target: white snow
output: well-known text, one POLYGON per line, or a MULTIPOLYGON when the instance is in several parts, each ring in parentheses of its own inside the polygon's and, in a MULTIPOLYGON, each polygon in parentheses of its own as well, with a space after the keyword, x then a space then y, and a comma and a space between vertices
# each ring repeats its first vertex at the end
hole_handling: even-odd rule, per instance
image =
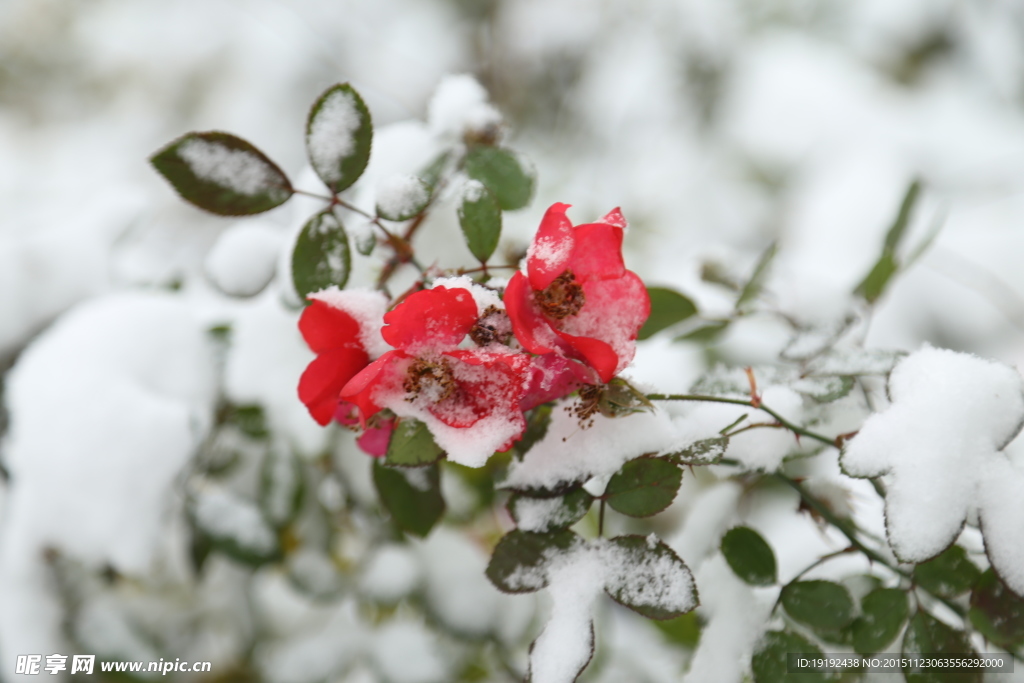
POLYGON ((503 120, 499 111, 488 102, 487 92, 472 76, 465 74, 445 76, 438 85, 428 107, 428 122, 433 132, 440 136, 460 138, 466 133, 482 133, 501 124, 503 120))
POLYGON ((211 281, 222 291, 232 296, 252 296, 262 291, 274 276, 280 251, 283 245, 283 238, 279 230, 261 223, 240 223, 231 227, 222 234, 208 254, 205 263, 205 270, 211 281))
POLYGON ((436 636, 421 623, 413 620, 395 619, 387 623, 375 633, 369 648, 369 654, 379 670, 390 683, 442 683, 449 679, 449 665, 439 650, 436 636))
POLYGON ((396 602, 413 591, 419 583, 421 571, 418 565, 415 554, 406 546, 393 544, 379 546, 368 560, 361 572, 359 583, 360 591, 373 599, 389 603, 396 602))
POLYGON ((387 177, 378 184, 376 193, 378 213, 385 218, 401 218, 409 217, 421 209, 426 203, 429 197, 427 188, 421 179, 415 176, 407 174, 396 174, 387 177))
POLYGON ((937 555, 958 537, 966 518, 978 508, 984 532, 987 518, 993 533, 985 533, 986 548, 996 570, 1017 590, 1024 590, 1020 529, 1021 512, 1014 483, 1024 480, 1001 451, 1018 432, 1024 419, 1024 384, 1015 369, 970 355, 926 346, 904 359, 890 374, 889 393, 893 405, 869 418, 840 458, 846 473, 861 477, 883 476, 886 487, 886 526, 890 546, 901 560, 919 562, 937 555))
POLYGON ((12 421, 4 442, 5 463, 16 485, 10 489, 0 541, 0 636, 4 656, 58 645, 59 614, 43 580, 42 549, 50 545, 93 565, 108 563, 127 574, 147 573, 162 537, 172 483, 202 439, 210 421, 213 397, 212 377, 213 359, 202 325, 188 305, 173 296, 157 293, 124 293, 90 301, 69 312, 25 351, 8 377, 5 401, 12 421))
POLYGON ((335 90, 325 99, 310 123, 307 139, 307 146, 312 164, 322 179, 331 184, 341 179, 340 162, 354 152, 355 134, 361 123, 361 117, 355 98, 351 93, 341 90, 335 90))
POLYGON ((676 422, 663 410, 647 411, 610 419, 599 414, 595 415, 593 426, 582 428, 577 419, 565 410, 573 401, 562 401, 556 404, 546 436, 530 449, 521 461, 514 461, 502 486, 509 488, 551 487, 563 482, 584 481, 596 475, 613 474, 627 461, 647 453, 673 453, 682 443, 676 422))
POLYGON ((239 194, 251 196, 264 193, 268 193, 278 198, 288 193, 280 184, 280 179, 275 170, 256 154, 245 150, 231 148, 223 144, 198 138, 192 138, 183 142, 177 149, 177 154, 188 164, 191 171, 202 180, 218 185, 239 194))
POLYGON ((195 501, 192 509, 198 527, 213 538, 233 541, 243 548, 260 555, 270 554, 277 545, 277 539, 273 531, 265 521, 256 505, 233 494, 229 491, 213 484, 206 484, 198 488, 193 494, 195 501))

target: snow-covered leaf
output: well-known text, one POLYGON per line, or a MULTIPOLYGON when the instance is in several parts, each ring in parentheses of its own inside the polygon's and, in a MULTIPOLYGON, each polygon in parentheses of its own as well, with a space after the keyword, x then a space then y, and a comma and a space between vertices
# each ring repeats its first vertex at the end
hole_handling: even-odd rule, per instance
POLYGON ((293 193, 290 182, 284 172, 252 144, 231 134, 213 131, 200 133, 189 133, 174 141, 153 155, 150 160, 153 165, 172 185, 183 198, 201 209, 220 215, 233 216, 254 214, 268 211, 289 199, 293 193))
POLYGON ((301 463, 294 453, 289 450, 277 448, 269 448, 264 458, 261 471, 259 498, 259 505, 266 520, 277 529, 287 526, 297 515, 301 505, 304 489, 304 481, 301 463))
POLYGON ((780 600, 787 613, 794 619, 812 628, 817 632, 837 631, 847 626, 853 621, 855 614, 853 601, 847 589, 840 584, 823 580, 810 580, 790 583, 783 588, 780 600))
POLYGON ((605 500, 611 508, 621 513, 634 517, 648 517, 665 509, 673 501, 680 486, 682 478, 682 470, 672 463, 662 459, 647 457, 641 457, 625 463, 622 468, 611 477, 605 490, 605 500))
POLYGON ((420 213, 428 204, 430 197, 430 191, 425 182, 416 176, 406 175, 396 175, 387 178, 378 186, 376 202, 378 214, 383 218, 393 221, 401 221, 410 219, 420 213))
POLYGON ((953 545, 935 558, 916 566, 913 573, 916 584, 936 595, 947 598, 954 598, 970 590, 981 575, 980 569, 967 558, 965 550, 961 546, 953 545))
POLYGON ((509 150, 490 146, 475 146, 468 153, 465 160, 465 169, 469 177, 482 183, 493 195, 501 209, 508 211, 523 208, 528 204, 533 195, 535 178, 532 168, 517 154, 509 150))
POLYGON ((547 586, 549 578, 548 571, 551 564, 561 555, 566 553, 582 541, 576 534, 564 529, 546 533, 524 531, 516 529, 505 535, 499 542, 495 548, 485 573, 496 588, 507 593, 524 593, 537 591, 547 586))
POLYGON ((697 465, 714 464, 721 460, 729 446, 729 438, 725 436, 719 436, 699 440, 682 450, 666 457, 679 464, 692 464, 697 465))
POLYGON ((413 418, 403 418, 397 424, 391 437, 385 457, 385 463, 389 466, 420 466, 433 464, 443 457, 444 452, 435 442, 427 426, 422 422, 413 418))
POLYGON ((759 586, 773 585, 777 580, 777 566, 775 556, 771 547, 758 532, 748 527, 740 526, 731 529, 722 537, 721 552, 736 575, 748 584, 759 586))
POLYGON ((212 548, 246 564, 258 565, 278 558, 281 553, 277 536, 267 523, 256 505, 218 486, 206 485, 192 493, 188 503, 188 511, 194 527, 210 542, 212 548))
POLYGON ((862 654, 873 654, 881 652, 894 641, 909 616, 909 604, 906 592, 893 588, 878 588, 865 595, 861 602, 861 614, 854 622, 852 628, 852 641, 855 651, 862 654))
POLYGON ((907 355, 902 351, 879 349, 850 349, 839 351, 832 351, 816 358, 809 363, 806 369, 807 375, 812 377, 833 376, 849 376, 882 375, 889 374, 898 362, 907 355))
POLYGON ((1019 493, 1013 493, 1015 481, 1024 480, 1000 451, 1019 431, 1024 415, 1024 393, 1020 375, 1010 367, 969 355, 927 346, 904 359, 890 374, 888 389, 892 405, 869 418, 841 455, 840 464, 849 475, 860 477, 884 476, 886 487, 885 508, 888 542, 901 561, 923 562, 939 554, 953 543, 970 513, 978 509, 989 554, 996 568, 1024 584, 1020 551, 1024 527, 1003 525, 1004 520, 1017 519, 1019 493), (985 519, 992 519, 992 529, 986 530, 985 519))
POLYGON ((515 493, 509 500, 507 506, 519 529, 526 531, 546 532, 571 526, 581 519, 589 510, 594 499, 584 488, 576 488, 561 496, 537 497, 515 493))
POLYGON ((605 561, 605 590, 614 600, 646 617, 654 619, 672 619, 692 610, 698 605, 697 592, 691 572, 675 552, 652 535, 647 537, 636 535, 620 536, 610 540, 605 561))
POLYGON ((644 340, 665 329, 689 318, 697 313, 697 308, 693 301, 684 295, 672 289, 660 287, 648 287, 647 291, 650 301, 650 315, 638 334, 638 340, 644 340))
POLYGON ((328 210, 314 215, 303 227, 295 243, 292 255, 292 277, 296 292, 303 298, 310 294, 334 286, 343 289, 348 279, 351 267, 351 255, 348 237, 343 225, 334 213, 328 210))
POLYGON ((370 114, 361 97, 348 83, 332 86, 319 97, 311 109, 306 126, 306 144, 308 156, 316 173, 335 194, 352 185, 364 171, 369 160, 373 130, 370 114))
POLYGON ((382 503, 391 515, 392 519, 399 528, 420 537, 425 537, 444 514, 446 507, 441 491, 439 470, 437 464, 418 468, 393 468, 382 465, 377 459, 373 462, 373 480, 382 503))
POLYGON ((502 225, 501 210, 492 192, 480 181, 471 180, 466 183, 458 210, 458 215, 460 226, 470 252, 482 263, 486 263, 497 247, 500 237, 502 225))
MULTIPOLYGON (((912 661, 923 655, 933 656, 952 655, 968 656, 975 652, 965 632, 956 630, 923 611, 918 611, 911 619, 905 632, 902 647, 902 655, 912 661)), ((915 665, 904 667, 903 672, 907 683, 980 683, 983 679, 983 668, 963 668, 945 669, 929 667, 925 668, 915 665)))

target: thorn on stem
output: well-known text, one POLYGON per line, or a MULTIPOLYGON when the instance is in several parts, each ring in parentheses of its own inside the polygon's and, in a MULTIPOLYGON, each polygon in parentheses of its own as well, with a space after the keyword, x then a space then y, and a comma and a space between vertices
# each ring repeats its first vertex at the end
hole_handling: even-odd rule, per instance
POLYGON ((750 387, 750 402, 753 408, 759 408, 761 404, 761 396, 758 394, 756 382, 752 367, 748 366, 744 368, 744 370, 748 379, 750 387))

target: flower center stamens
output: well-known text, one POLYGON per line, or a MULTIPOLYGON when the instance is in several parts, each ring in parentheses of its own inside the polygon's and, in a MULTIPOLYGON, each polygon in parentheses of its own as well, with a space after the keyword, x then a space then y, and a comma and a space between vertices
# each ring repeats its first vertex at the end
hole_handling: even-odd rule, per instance
POLYGON ((494 306, 489 306, 469 331, 469 335, 473 342, 481 347, 485 347, 492 343, 496 342, 507 345, 512 337, 512 327, 510 318, 505 311, 494 306))
POLYGON ((582 285, 576 281, 575 277, 569 269, 560 275, 545 289, 534 293, 536 303, 548 317, 558 320, 578 314, 585 302, 585 297, 582 285))
POLYGON ((448 360, 442 357, 439 361, 416 359, 408 369, 406 377, 402 386, 409 395, 405 400, 411 402, 421 396, 426 396, 429 402, 436 404, 449 398, 456 393, 458 387, 448 360))

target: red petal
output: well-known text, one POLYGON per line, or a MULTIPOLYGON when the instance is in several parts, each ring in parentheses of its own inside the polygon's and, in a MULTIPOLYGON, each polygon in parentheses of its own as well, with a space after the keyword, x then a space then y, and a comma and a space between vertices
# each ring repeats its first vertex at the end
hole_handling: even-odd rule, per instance
POLYGON ((522 354, 501 354, 482 352, 474 350, 456 350, 443 354, 455 361, 451 365, 458 390, 452 397, 428 407, 429 411, 446 425, 457 428, 467 428, 496 412, 508 414, 509 419, 523 419, 519 405, 524 389, 524 372, 529 360, 522 354))
POLYGON ((394 380, 396 376, 402 374, 405 368, 396 367, 399 361, 410 357, 402 351, 391 351, 386 353, 352 377, 340 392, 340 398, 355 404, 359 408, 361 421, 364 427, 367 419, 381 410, 383 407, 374 402, 373 396, 378 388, 394 380))
POLYGON ((577 226, 575 230, 576 248, 568 265, 578 280, 607 279, 619 278, 624 274, 625 268, 621 251, 624 231, 616 226, 603 223, 594 223, 577 226))
POLYGON ((471 329, 478 317, 477 305, 470 292, 462 288, 450 289, 440 286, 429 290, 423 290, 413 293, 394 309, 384 315, 385 326, 381 331, 384 340, 393 347, 413 352, 427 346, 445 348, 457 346, 471 329))
POLYGON ((565 212, 570 206, 566 204, 556 203, 549 208, 542 220, 537 233, 528 251, 527 264, 527 271, 531 287, 535 290, 544 290, 565 270, 573 254, 576 242, 572 225, 565 212))
MULTIPOLYGON (((530 370, 530 378, 526 392, 520 402, 520 409, 525 411, 547 402, 567 395, 576 389, 581 382, 578 370, 585 370, 580 364, 557 354, 552 353, 531 358, 530 370)), ((592 371, 586 368, 587 376, 586 383, 594 383, 598 378, 588 376, 592 371)))
POLYGON ((299 320, 299 329, 308 346, 316 353, 343 347, 362 349, 359 339, 360 325, 349 313, 333 307, 319 300, 313 300, 303 311, 299 320))
POLYGON ((386 455, 387 451, 394 428, 396 420, 392 418, 381 422, 380 426, 367 428, 361 436, 356 441, 359 448, 369 455, 376 457, 382 457, 386 455))
POLYGON ((351 378, 366 366, 369 361, 367 354, 360 349, 340 348, 323 353, 311 362, 300 378, 298 389, 299 398, 307 407, 313 418, 321 425, 326 425, 333 417, 337 408, 341 391, 351 378))
POLYGON ((628 223, 622 214, 620 208, 616 207, 607 213, 599 222, 615 226, 624 229, 628 228, 628 223))
POLYGON ((516 338, 525 349, 533 353, 540 354, 550 353, 556 348, 562 348, 563 346, 546 319, 533 303, 533 292, 525 276, 517 271, 510 280, 505 290, 504 301, 516 338))
POLYGON ((619 361, 619 357, 608 343, 591 337, 577 337, 558 331, 559 336, 569 344, 598 374, 602 382, 606 383, 615 375, 619 361))

